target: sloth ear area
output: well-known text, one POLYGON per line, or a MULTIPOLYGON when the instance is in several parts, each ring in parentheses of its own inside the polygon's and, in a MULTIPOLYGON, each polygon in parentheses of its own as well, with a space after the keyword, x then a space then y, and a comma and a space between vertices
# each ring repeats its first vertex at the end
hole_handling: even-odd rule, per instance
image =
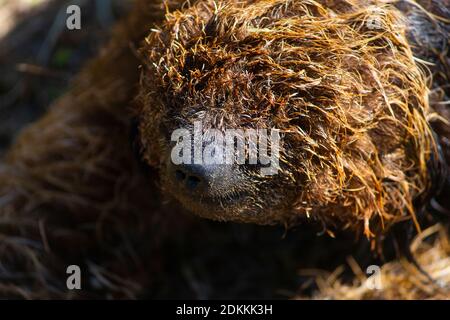
POLYGON ((139 126, 139 121, 137 118, 133 118, 130 120, 129 131, 129 138, 130 148, 132 152, 133 156, 138 165, 141 172, 146 175, 150 175, 150 169, 157 166, 157 162, 155 158, 153 161, 149 159, 143 155, 143 149, 140 137, 139 126))
POLYGON ((433 160, 434 167, 429 167, 430 178, 432 186, 430 191, 430 195, 427 204, 427 209, 437 220, 448 219, 450 218, 450 202, 448 196, 450 193, 450 172, 447 164, 443 155, 441 147, 439 145, 440 155, 439 160, 433 160))
POLYGON ((142 147, 140 139, 139 130, 139 122, 137 118, 133 118, 130 120, 129 133, 129 137, 130 147, 132 151, 133 155, 133 158, 137 160, 140 165, 144 166, 144 162, 142 159, 142 147))
POLYGON ((448 195, 450 192, 450 171, 443 150, 436 133, 432 130, 433 135, 436 148, 436 152, 432 152, 427 163, 427 170, 429 175, 430 185, 429 189, 423 194, 418 196, 414 201, 414 206, 419 216, 423 216, 427 213, 431 213, 433 217, 437 218, 444 217, 448 219, 450 216, 450 210, 449 203, 446 203, 448 195))

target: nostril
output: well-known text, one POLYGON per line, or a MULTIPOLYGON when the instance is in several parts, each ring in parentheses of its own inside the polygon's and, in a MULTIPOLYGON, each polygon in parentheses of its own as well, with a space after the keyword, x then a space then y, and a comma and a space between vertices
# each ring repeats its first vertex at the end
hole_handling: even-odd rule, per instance
POLYGON ((185 180, 186 176, 186 174, 182 171, 180 170, 176 170, 175 172, 175 176, 177 180, 181 182, 181 181, 185 180))
POLYGON ((195 176, 188 176, 186 182, 187 187, 190 189, 194 189, 200 184, 201 180, 201 179, 195 176))

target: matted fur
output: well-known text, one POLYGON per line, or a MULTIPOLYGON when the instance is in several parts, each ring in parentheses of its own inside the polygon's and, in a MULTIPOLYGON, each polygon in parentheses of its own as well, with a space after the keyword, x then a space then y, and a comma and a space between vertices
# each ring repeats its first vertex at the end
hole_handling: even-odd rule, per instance
MULTIPOLYGON (((427 163, 432 152, 433 141, 426 118, 429 114, 427 80, 415 62, 406 37, 406 27, 403 17, 392 5, 375 2, 370 6, 366 2, 272 1, 231 1, 225 2, 201 1, 186 10, 170 13, 162 27, 147 37, 141 53, 148 70, 144 71, 140 93, 142 142, 148 161, 159 163, 153 158, 166 156, 167 142, 161 142, 161 125, 174 129, 172 114, 180 114, 185 124, 201 119, 206 127, 222 128, 259 127, 279 128, 284 135, 283 172, 279 174, 287 181, 294 194, 285 207, 272 211, 259 187, 253 195, 255 202, 270 213, 261 218, 250 216, 216 215, 211 218, 268 224, 283 223, 290 225, 298 222, 299 218, 322 221, 327 227, 362 229, 367 236, 372 236, 391 224, 414 216, 413 199, 426 191, 429 185, 427 163), (369 19, 377 19, 377 28, 368 27, 369 19)), ((276 178, 273 188, 280 188, 282 178, 276 178)))

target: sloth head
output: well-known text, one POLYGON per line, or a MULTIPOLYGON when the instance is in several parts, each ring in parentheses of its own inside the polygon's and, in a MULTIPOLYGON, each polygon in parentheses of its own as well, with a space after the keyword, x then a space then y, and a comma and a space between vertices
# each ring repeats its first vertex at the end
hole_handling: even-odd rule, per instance
POLYGON ((158 168, 164 193, 180 202, 187 209, 201 216, 218 220, 291 225, 301 220, 319 221, 327 228, 340 227, 364 230, 368 236, 389 224, 413 217, 412 200, 428 188, 426 164, 432 151, 432 137, 425 117, 428 112, 426 79, 415 63, 405 35, 405 28, 401 14, 389 5, 375 9, 337 1, 327 5, 307 0, 292 1, 280 0, 239 2, 235 1, 217 2, 207 0, 168 14, 163 24, 149 33, 140 50, 143 63, 140 91, 137 101, 140 137, 143 157, 149 164, 158 168), (225 161, 228 132, 238 132, 238 138, 229 140, 234 149, 228 152, 231 162, 225 161), (268 150, 261 150, 260 139, 249 139, 255 133, 266 140, 268 150), (207 154, 220 161, 206 161, 207 154), (255 149, 257 161, 249 161, 255 149), (264 151, 271 161, 263 163, 264 151), (244 163, 235 160, 244 155, 244 163))

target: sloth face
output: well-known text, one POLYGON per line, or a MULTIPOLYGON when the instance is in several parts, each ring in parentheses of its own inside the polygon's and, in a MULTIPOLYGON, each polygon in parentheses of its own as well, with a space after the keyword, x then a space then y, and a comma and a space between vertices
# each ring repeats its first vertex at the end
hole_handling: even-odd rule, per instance
POLYGON ((402 36, 404 28, 400 14, 395 8, 386 6, 377 10, 377 29, 366 23, 373 11, 362 6, 353 5, 325 8, 316 1, 279 1, 246 3, 230 1, 218 6, 212 1, 202 1, 180 12, 168 14, 165 23, 149 35, 140 51, 143 62, 142 77, 138 99, 141 141, 145 160, 159 168, 163 190, 198 215, 215 219, 270 224, 276 223, 293 224, 301 218, 322 222, 324 226, 363 227, 368 236, 372 235, 369 224, 380 226, 406 217, 413 198, 425 191, 427 184, 426 162, 430 154, 432 140, 426 120, 427 108, 427 88, 425 78, 414 61, 406 39, 402 36), (267 151, 256 142, 257 162, 253 161, 255 142, 251 143, 248 132, 261 132, 266 131, 267 151), (239 130, 244 146, 238 149, 239 139, 232 140, 232 151, 226 151, 226 137, 230 130, 239 130), (262 174, 268 167, 276 168, 275 174, 262 174), (227 156, 235 160, 242 156, 245 162, 226 161, 227 156), (271 132, 279 132, 279 144, 275 136, 271 132), (264 162, 264 154, 274 161, 264 162))
POLYGON ((150 160, 159 167, 162 187, 166 194, 177 200, 187 209, 201 216, 213 219, 268 224, 281 222, 283 217, 280 212, 289 212, 297 194, 298 182, 290 169, 290 159, 294 154, 284 147, 290 143, 283 128, 276 128, 275 115, 258 106, 258 101, 249 101, 245 105, 241 92, 252 85, 252 79, 236 70, 226 78, 223 73, 211 76, 206 87, 184 94, 171 96, 171 101, 165 101, 157 126, 152 126, 153 133, 142 128, 147 137, 157 137, 151 150, 158 150, 156 159, 150 160), (241 73, 241 79, 236 78, 237 72, 241 73), (218 82, 229 81, 218 86, 218 82))

